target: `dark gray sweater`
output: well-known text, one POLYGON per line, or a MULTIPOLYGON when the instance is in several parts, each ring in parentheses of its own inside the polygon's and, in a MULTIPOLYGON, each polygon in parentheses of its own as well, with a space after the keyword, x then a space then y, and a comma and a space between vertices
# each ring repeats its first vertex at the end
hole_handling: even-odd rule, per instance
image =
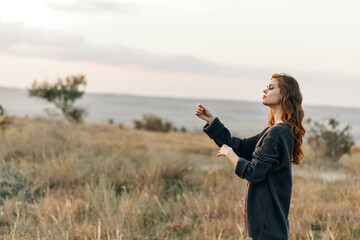
POLYGON ((215 118, 211 125, 206 124, 202 130, 220 147, 224 144, 230 146, 239 157, 235 170, 235 172, 239 177, 248 180, 247 194, 245 202, 245 224, 248 235, 254 239, 259 240, 279 240, 288 239, 289 235, 289 225, 288 216, 291 198, 292 186, 292 157, 294 146, 294 138, 292 132, 290 123, 279 123, 271 127, 267 127, 260 133, 252 137, 240 139, 241 138, 232 137, 228 129, 222 124, 218 118, 215 118))

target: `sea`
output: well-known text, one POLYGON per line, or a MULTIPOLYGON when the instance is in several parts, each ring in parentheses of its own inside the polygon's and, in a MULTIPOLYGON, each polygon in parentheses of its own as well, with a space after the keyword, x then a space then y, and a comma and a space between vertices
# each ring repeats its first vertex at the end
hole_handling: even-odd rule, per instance
MULTIPOLYGON (((144 115, 152 114, 160 117, 165 120, 169 121, 177 128, 185 127, 190 132, 201 132, 205 122, 194 114, 197 104, 200 103, 210 110, 213 115, 218 117, 232 133, 234 135, 245 137, 254 135, 261 131, 267 124, 270 109, 259 102, 232 100, 202 99, 195 99, 164 97, 157 97, 141 96, 122 94, 109 94, 85 93, 83 97, 75 102, 75 105, 83 107, 87 110, 87 114, 84 120, 87 122, 102 123, 108 123, 121 124, 125 126, 134 126, 134 120, 141 120, 144 115)), ((55 108, 52 104, 38 98, 30 97, 26 89, 6 88, 0 88, 0 104, 5 110, 7 115, 12 116, 44 117, 61 118, 61 115, 51 114, 55 108)), ((356 108, 304 105, 305 120, 310 118, 321 123, 326 124, 330 118, 334 118, 340 122, 340 128, 350 125, 351 127, 350 132, 356 142, 360 143, 360 108, 356 108)))

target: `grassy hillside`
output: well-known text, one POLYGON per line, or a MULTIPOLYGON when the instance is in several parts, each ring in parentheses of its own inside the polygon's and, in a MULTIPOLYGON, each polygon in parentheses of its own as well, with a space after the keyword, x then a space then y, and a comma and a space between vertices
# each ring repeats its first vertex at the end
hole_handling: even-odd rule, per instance
MULTIPOLYGON (((65 122, 40 119, 18 119, 4 132, 0 133, 0 239, 242 239, 245 233, 243 217, 246 182, 235 175, 232 164, 224 158, 215 158, 218 148, 205 134, 183 133, 176 132, 166 133, 158 133, 119 127, 115 125, 86 124, 72 125, 65 122)), ((291 239, 360 239, 360 189, 358 173, 360 169, 360 152, 344 157, 337 169, 329 170, 318 160, 314 161, 312 152, 308 152, 303 166, 294 166, 293 196, 290 213, 291 239)))

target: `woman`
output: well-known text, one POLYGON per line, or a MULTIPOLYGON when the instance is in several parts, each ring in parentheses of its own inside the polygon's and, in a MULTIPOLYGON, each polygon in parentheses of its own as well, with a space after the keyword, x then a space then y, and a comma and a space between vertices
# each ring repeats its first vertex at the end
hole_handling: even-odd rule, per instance
POLYGON ((245 224, 248 235, 256 240, 276 240, 289 239, 289 225, 288 216, 290 204, 292 187, 292 177, 291 164, 299 165, 303 156, 302 141, 305 131, 302 122, 304 115, 302 107, 302 95, 297 81, 291 76, 287 74, 274 74, 264 92, 262 103, 270 108, 270 115, 267 127, 260 133, 252 137, 242 139, 231 136, 229 130, 222 124, 218 118, 213 116, 210 111, 200 104, 196 108, 195 114, 207 122, 203 130, 220 148, 217 157, 225 156, 235 165, 235 172, 239 177, 248 180, 248 185, 245 206, 245 224))

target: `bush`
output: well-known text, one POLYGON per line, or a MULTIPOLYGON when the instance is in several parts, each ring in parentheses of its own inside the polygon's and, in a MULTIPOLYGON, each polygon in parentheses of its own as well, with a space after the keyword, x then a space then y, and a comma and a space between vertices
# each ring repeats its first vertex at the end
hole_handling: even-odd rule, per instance
POLYGON ((350 154, 351 148, 354 144, 354 140, 350 133, 351 125, 346 125, 343 129, 339 129, 340 122, 333 118, 329 119, 328 126, 320 123, 309 118, 306 122, 309 126, 307 137, 307 141, 313 150, 317 152, 321 155, 333 161, 333 162, 337 162, 343 154, 350 154))
POLYGON ((5 115, 5 110, 2 106, 1 104, 0 106, 0 130, 4 130, 11 124, 12 120, 11 118, 5 115))
POLYGON ((159 117, 151 114, 147 115, 143 115, 143 120, 134 120, 134 124, 136 129, 143 129, 153 131, 167 132, 174 128, 171 122, 167 121, 162 121, 164 120, 159 117))
POLYGON ((181 127, 180 131, 184 133, 188 132, 187 131, 187 128, 183 126, 184 127, 181 127))

